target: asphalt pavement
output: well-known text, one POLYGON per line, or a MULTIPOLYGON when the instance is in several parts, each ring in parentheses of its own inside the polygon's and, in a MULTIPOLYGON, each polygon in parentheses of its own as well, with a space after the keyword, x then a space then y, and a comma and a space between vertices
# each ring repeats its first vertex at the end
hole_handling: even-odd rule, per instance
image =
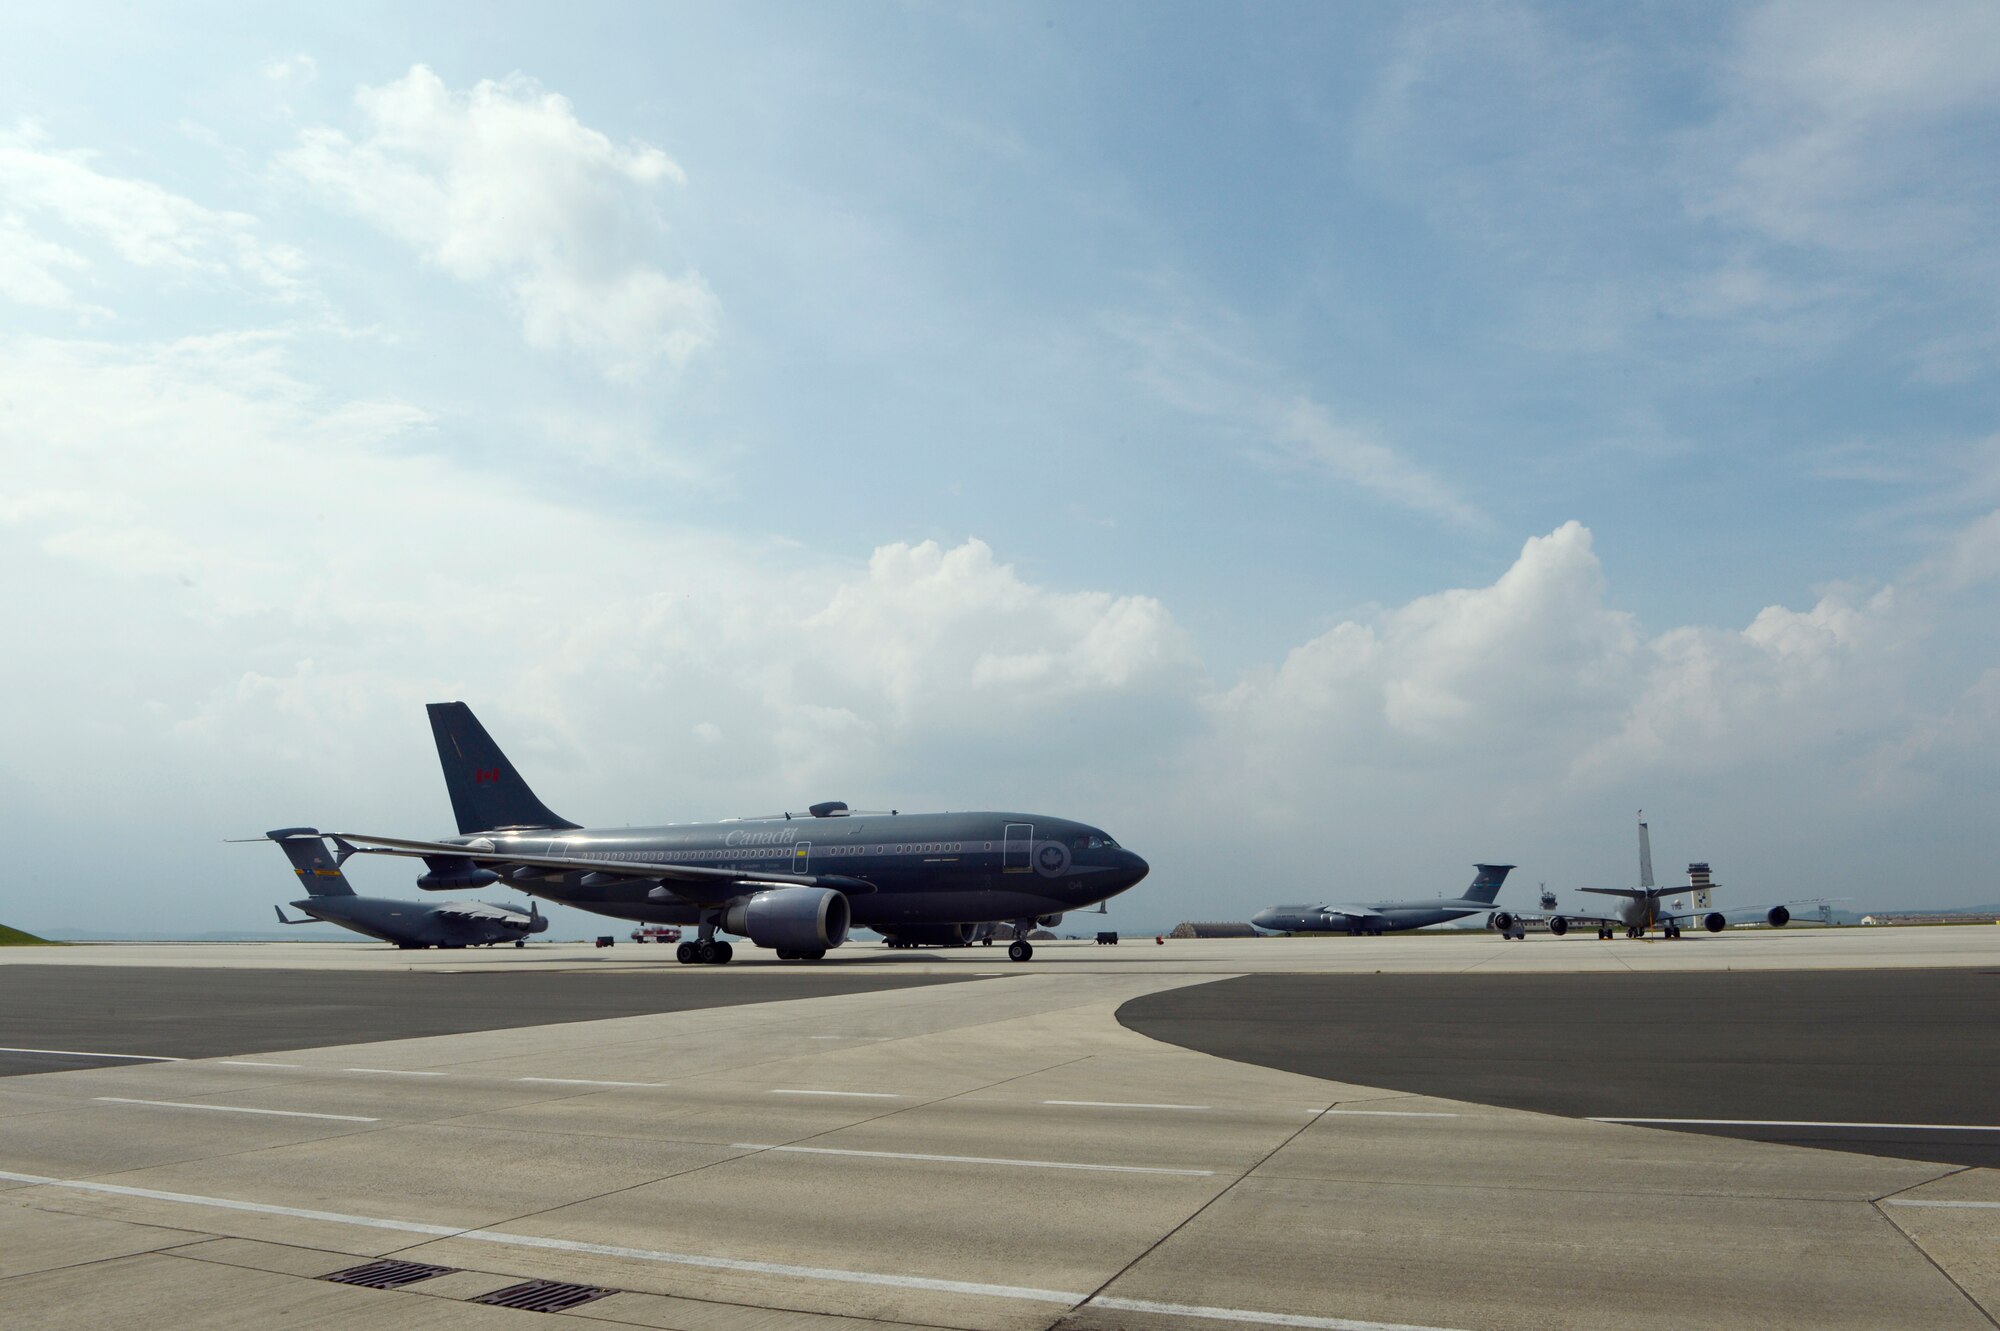
POLYGON ((640 972, 438 972, 224 969, 19 964, 0 967, 0 1077, 131 1062, 166 1061, 493 1030, 896 989, 958 981, 963 976, 843 973, 824 969, 693 967, 640 972))
POLYGON ((1966 1165, 2000 1166, 2000 970, 1958 969, 1521 975, 1253 975, 1149 994, 1123 1006, 1119 1020, 1140 1033, 1214 1055, 1322 1078, 1545 1113, 1966 1165))

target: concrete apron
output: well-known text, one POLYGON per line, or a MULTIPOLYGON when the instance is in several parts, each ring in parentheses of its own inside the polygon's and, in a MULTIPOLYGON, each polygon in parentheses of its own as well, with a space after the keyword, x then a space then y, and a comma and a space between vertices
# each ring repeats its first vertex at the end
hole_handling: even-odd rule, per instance
POLYGON ((2000 1304, 2000 1177, 1992 1172, 1562 1119, 1335 1083, 1210 1057, 1133 1034, 1114 1019, 1128 997, 1209 977, 1051 970, 941 989, 893 991, 220 1060, 107 1068, 11 1079, 0 1112, 0 1304, 9 1326, 264 1325, 310 1313, 327 1325, 495 1325, 535 1316, 462 1301, 525 1276, 575 1281, 626 1291, 570 1314, 639 1325, 702 1328, 882 1323, 973 1328, 1271 1325, 1334 1327, 1982 1327, 2000 1304), (327 1284, 315 1277, 386 1252, 462 1270, 394 1292, 327 1284))

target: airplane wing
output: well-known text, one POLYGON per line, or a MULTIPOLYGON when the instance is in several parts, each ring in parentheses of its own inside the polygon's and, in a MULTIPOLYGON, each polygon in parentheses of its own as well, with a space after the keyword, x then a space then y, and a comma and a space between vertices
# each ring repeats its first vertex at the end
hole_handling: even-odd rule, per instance
POLYGON ((1830 906, 1832 901, 1852 899, 1807 898, 1765 903, 1713 904, 1697 909, 1660 910, 1659 919, 1677 922, 1699 921, 1711 914, 1721 914, 1730 924, 1747 922, 1733 917, 1763 915, 1768 917, 1773 911, 1784 910, 1787 922, 1792 918, 1803 918, 1801 910, 1819 911, 1830 906))
POLYGON ((746 887, 828 886, 851 896, 874 892, 873 884, 846 876, 757 872, 669 863, 523 854, 456 844, 354 834, 335 834, 334 840, 344 853, 376 854, 418 858, 446 857, 488 866, 522 867, 601 874, 608 877, 656 881, 676 894, 698 901, 739 894, 746 887))

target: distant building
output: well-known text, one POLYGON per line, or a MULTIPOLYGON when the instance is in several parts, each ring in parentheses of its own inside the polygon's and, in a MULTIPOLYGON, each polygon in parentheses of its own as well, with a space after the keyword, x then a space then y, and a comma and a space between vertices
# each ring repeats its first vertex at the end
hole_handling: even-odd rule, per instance
POLYGON ((1173 929, 1169 936, 1178 939, 1221 938, 1244 938, 1257 936, 1256 930, 1247 922, 1182 922, 1173 929))

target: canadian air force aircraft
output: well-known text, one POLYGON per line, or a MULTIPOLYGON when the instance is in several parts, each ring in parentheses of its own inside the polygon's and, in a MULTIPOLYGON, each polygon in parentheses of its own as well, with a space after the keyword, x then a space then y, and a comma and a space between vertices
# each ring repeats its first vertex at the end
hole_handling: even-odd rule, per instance
POLYGON ((430 704, 428 711, 459 835, 428 841, 345 833, 333 837, 341 861, 356 852, 422 858, 428 870, 416 882, 428 890, 471 890, 502 881, 529 894, 619 919, 698 927, 698 941, 682 942, 676 955, 682 963, 727 963, 733 948, 717 932, 746 938, 788 960, 817 960, 844 942, 851 926, 863 925, 889 937, 965 936, 985 924, 1012 925, 1011 959, 1030 959, 1029 931, 1131 888, 1148 874, 1148 864, 1099 829, 1075 820, 1019 813, 859 814, 838 801, 816 804, 805 814, 638 828, 587 828, 559 817, 539 800, 463 702, 430 704))
POLYGON ((283 849, 309 896, 291 904, 309 917, 301 921, 287 918, 282 907, 275 907, 279 922, 289 925, 329 922, 403 948, 487 946, 508 941, 521 947, 529 934, 545 931, 549 923, 532 904, 526 911, 474 901, 419 902, 357 895, 316 829, 302 827, 272 830, 265 835, 283 849))
MULTIPOLYGON (((1730 922, 1723 911, 1712 909, 1713 880, 1708 862, 1690 862, 1686 886, 1655 885, 1648 825, 1640 809, 1638 823, 1640 884, 1632 888, 1580 888, 1582 892, 1625 899, 1610 916, 1550 914, 1540 917, 1526 917, 1505 911, 1496 912, 1490 919, 1491 926, 1506 936, 1520 938, 1529 919, 1537 919, 1552 935, 1561 936, 1573 928, 1595 928, 1599 939, 1609 939, 1621 928, 1627 938, 1643 938, 1656 927, 1667 940, 1681 937, 1683 926, 1693 924, 1711 933, 1720 933, 1730 922), (1686 897, 1688 905, 1666 899, 1686 897)), ((1774 928, 1786 926, 1792 918, 1791 905, 1826 904, 1814 898, 1814 903, 1797 902, 1732 908, 1731 915, 1762 913, 1764 923, 1774 928)))
POLYGON ((1252 917, 1252 926, 1270 932, 1332 932, 1373 935, 1440 924, 1490 910, 1512 866, 1478 864, 1473 882, 1459 898, 1348 904, 1270 906, 1252 917))

